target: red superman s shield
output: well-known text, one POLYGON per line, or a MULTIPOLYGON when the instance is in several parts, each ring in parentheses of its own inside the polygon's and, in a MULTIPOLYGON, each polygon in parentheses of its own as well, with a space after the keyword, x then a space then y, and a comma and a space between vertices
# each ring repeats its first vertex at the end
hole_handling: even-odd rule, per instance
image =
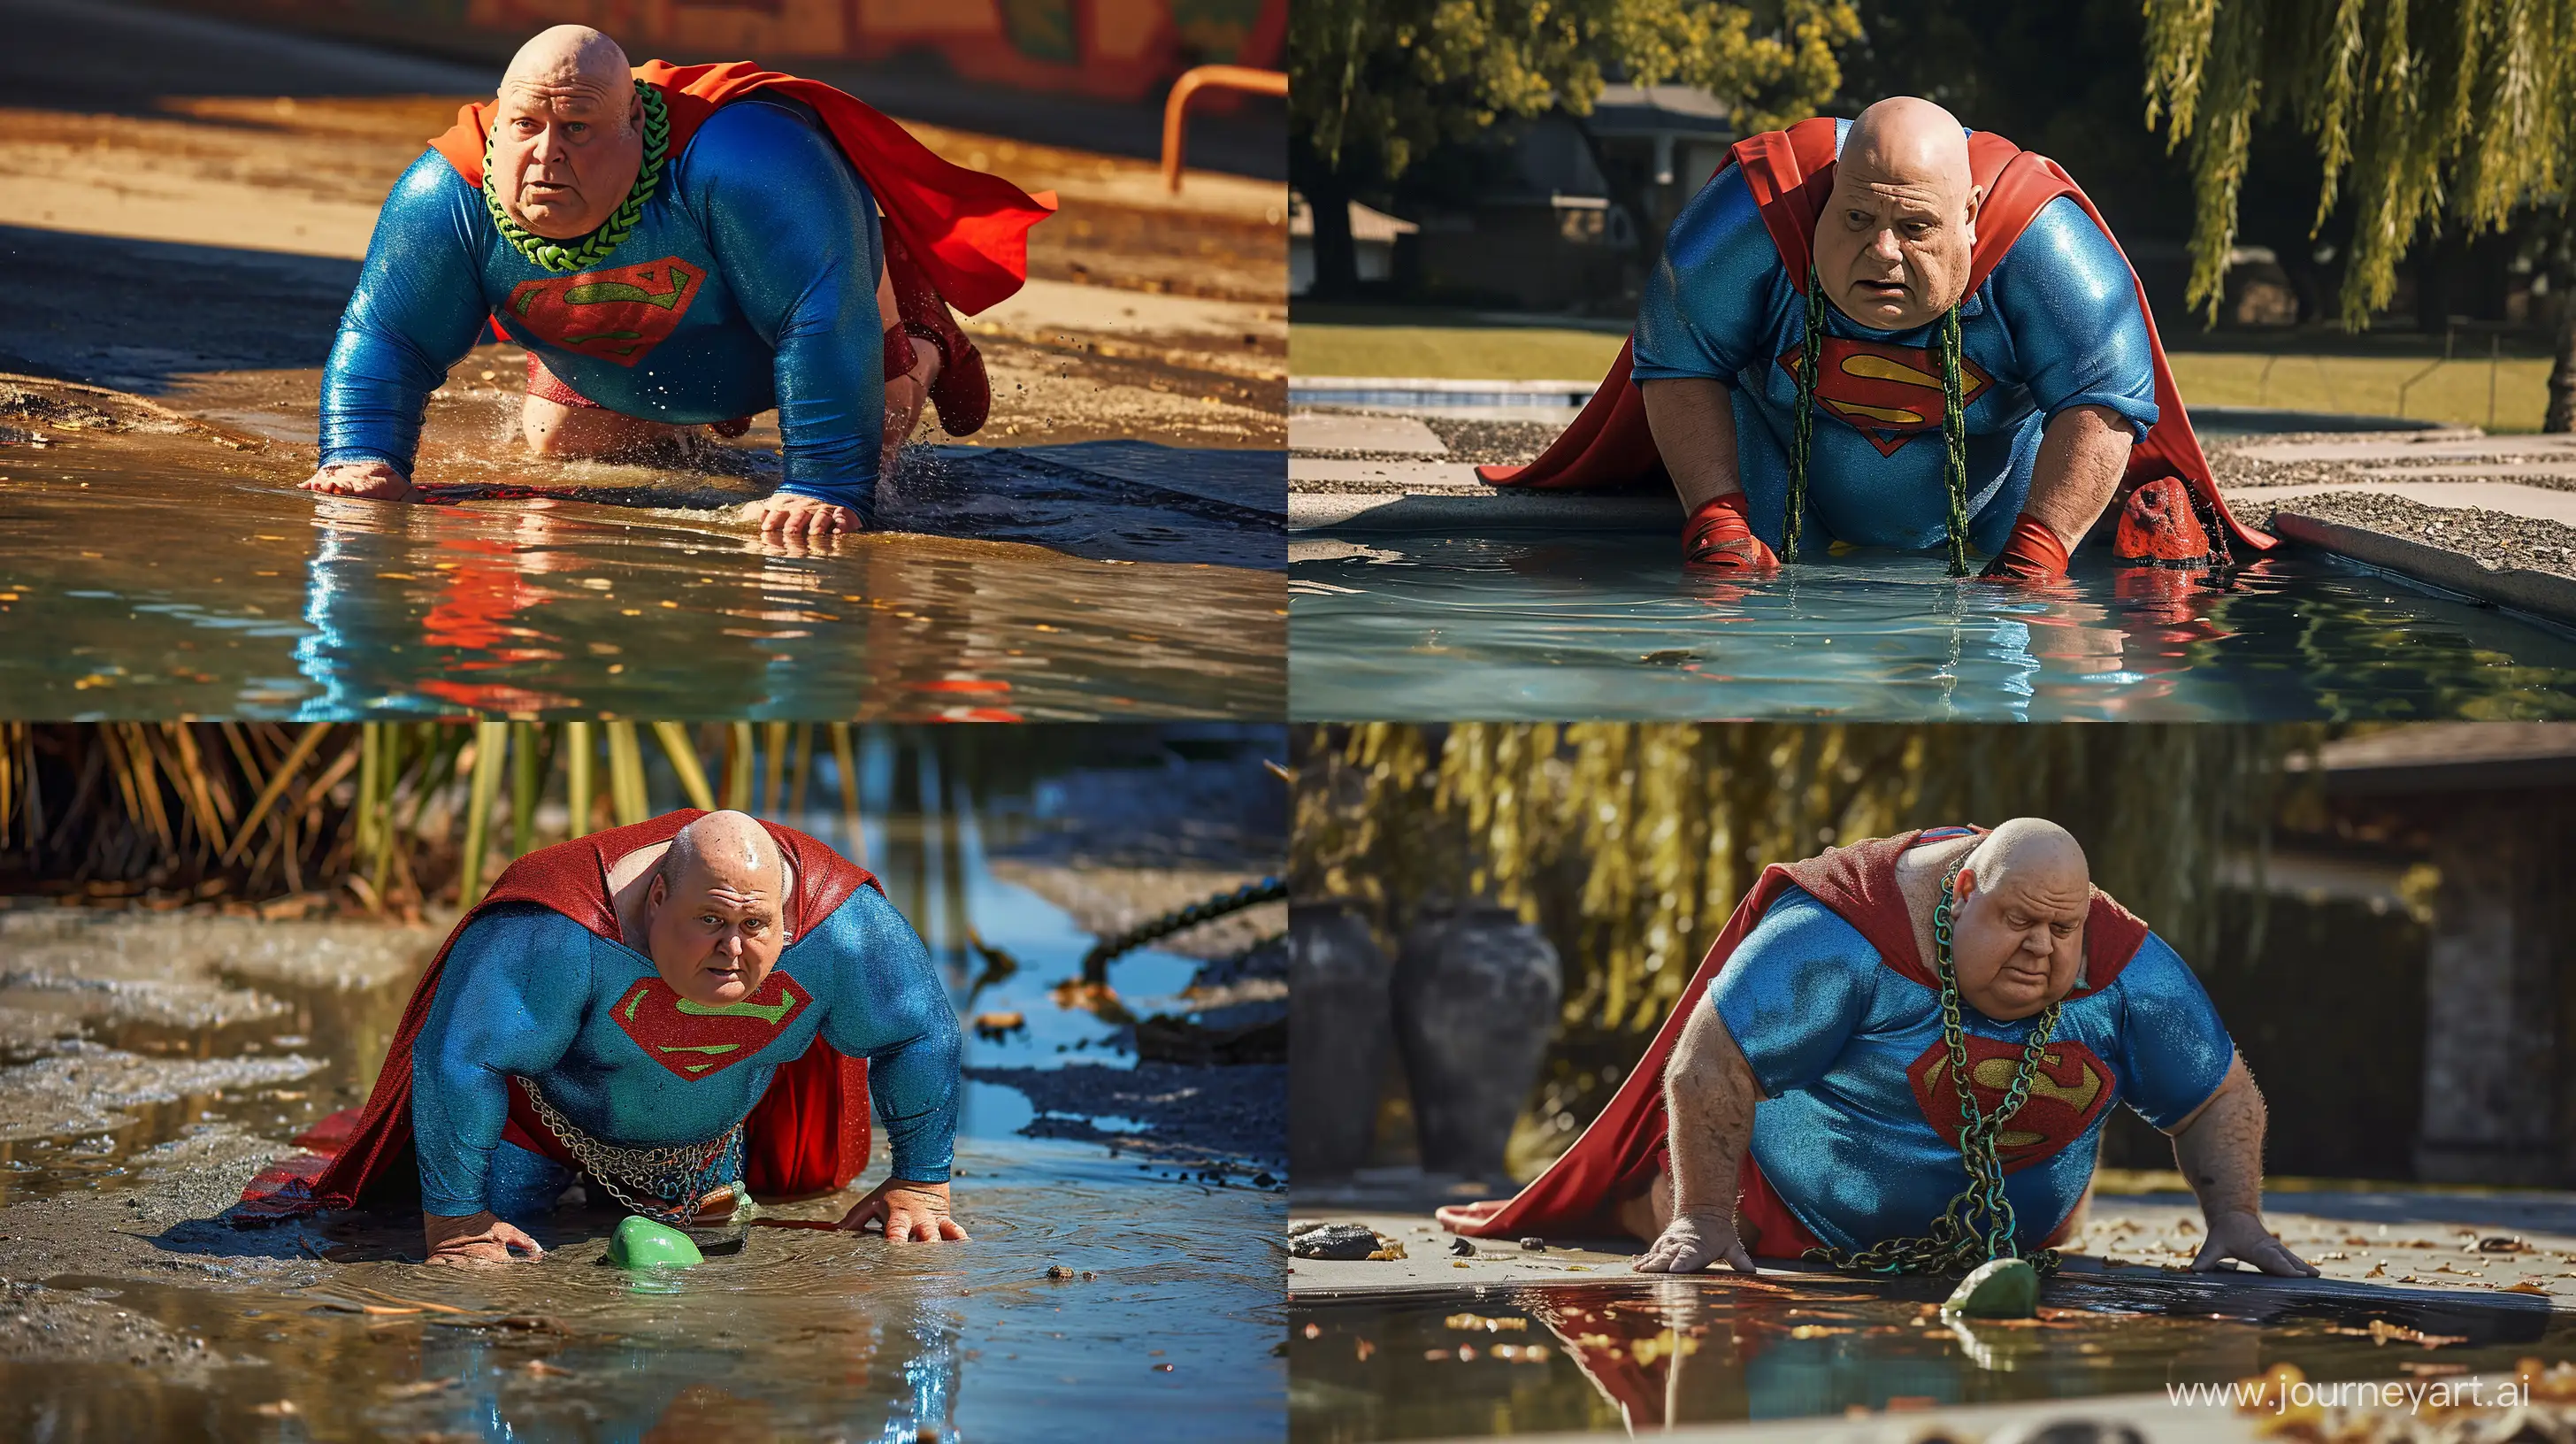
MULTIPOLYGON (((2117 1087, 2109 1067, 2085 1045, 2070 1041, 2050 1043, 2041 1056, 2024 1103, 1999 1133, 1997 1154, 2007 1174, 2048 1158, 2076 1141, 2112 1101, 2117 1087)), ((1919 1107, 1938 1135, 1955 1147, 1963 1122, 1945 1043, 1935 1040, 1906 1071, 1919 1107)), ((2001 1105, 2024 1051, 2022 1046, 1970 1034, 1964 1038, 1973 1092, 1981 1112, 1990 1115, 2001 1105)))
POLYGON ((684 1080, 706 1077, 753 1056, 777 1039, 810 1003, 811 998, 784 973, 773 971, 751 998, 728 1004, 705 1005, 683 997, 658 977, 639 980, 616 1002, 611 1013, 618 1026, 650 1057, 684 1080))
POLYGON ((509 315, 542 342, 580 354, 630 367, 673 332, 701 287, 706 274, 694 265, 670 257, 642 264, 524 282, 514 288, 505 306, 509 315))
MULTIPOLYGON (((1883 455, 1892 455, 1916 435, 1942 428, 1945 409, 1940 363, 1927 347, 1904 347, 1828 336, 1820 356, 1816 396, 1821 407, 1859 430, 1883 455)), ((1972 405, 1991 384, 1991 376, 1963 355, 1961 362, 1963 406, 1972 405)), ((1804 350, 1795 346, 1779 356, 1778 363, 1794 380, 1804 350)))

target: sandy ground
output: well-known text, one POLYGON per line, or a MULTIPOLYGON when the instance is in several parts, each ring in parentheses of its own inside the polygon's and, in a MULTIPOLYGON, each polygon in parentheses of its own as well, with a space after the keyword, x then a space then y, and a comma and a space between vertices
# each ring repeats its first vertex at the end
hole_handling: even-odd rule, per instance
MULTIPOLYGON (((491 77, 464 67, 224 27, 178 31, 149 11, 6 0, 0 25, 41 25, 52 44, 0 47, 0 83, 48 103, 0 108, 0 366, 127 389, 297 444, 310 444, 320 365, 387 187, 491 77), (234 43, 220 96, 189 89, 192 55, 234 43)), ((1198 172, 1172 197, 1147 162, 924 125, 914 132, 946 158, 1060 194, 1062 210, 1032 233, 1030 287, 967 324, 985 351, 996 397, 984 444, 1142 437, 1180 446, 1277 448, 1285 442, 1285 186, 1198 172)), ((462 364, 431 410, 517 393, 517 352, 488 346, 462 364)), ((777 439, 763 427, 746 444, 777 439)))

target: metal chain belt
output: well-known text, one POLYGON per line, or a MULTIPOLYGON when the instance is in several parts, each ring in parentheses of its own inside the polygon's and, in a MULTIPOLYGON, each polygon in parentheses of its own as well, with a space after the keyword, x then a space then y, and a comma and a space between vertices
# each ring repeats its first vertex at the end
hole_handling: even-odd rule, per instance
MULTIPOLYGON (((2043 1010, 2027 1040, 2009 1088, 1993 1114, 1983 1114, 1972 1090, 1952 947, 1951 901, 1965 855, 1946 872, 1933 916, 1944 1035, 1950 1073, 1960 1109, 1959 1147, 1969 1180, 1922 1237, 1891 1239, 1859 1251, 1822 1247, 1807 1251, 1806 1259, 1833 1267, 1889 1274, 1963 1273, 1991 1260, 2018 1256, 2015 1210, 2005 1191, 1996 1138, 2026 1100, 2035 1070, 2059 1020, 2059 1005, 2053 1001, 2043 1010)), ((2026 1256, 2038 1273, 2052 1274, 2061 1262, 2056 1250, 2041 1249, 2026 1256)))
POLYGON ((718 1184, 731 1183, 740 1176, 742 1124, 738 1122, 711 1142, 657 1147, 631 1147, 605 1143, 588 1135, 548 1102, 530 1079, 517 1080, 540 1120, 589 1175, 630 1211, 673 1227, 684 1227, 695 1219, 700 1201, 718 1184), (643 1201, 628 1192, 628 1186, 655 1199, 678 1199, 676 1208, 643 1201))

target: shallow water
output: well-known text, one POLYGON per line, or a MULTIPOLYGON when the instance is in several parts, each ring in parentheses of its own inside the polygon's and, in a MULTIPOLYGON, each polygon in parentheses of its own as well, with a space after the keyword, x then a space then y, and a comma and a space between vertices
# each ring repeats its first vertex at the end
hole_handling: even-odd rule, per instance
POLYGON ((1585 536, 1531 540, 1410 537, 1298 542, 1292 552, 1292 715, 1304 719, 1832 717, 1853 720, 2265 720, 2409 718, 2523 719, 2576 717, 2576 635, 2333 560, 2295 554, 2262 559, 2215 588, 2171 572, 2117 569, 2089 555, 2054 595, 1952 579, 1938 558, 1886 554, 1801 565, 1777 580, 1746 587, 1684 572, 1668 539, 1585 536))
POLYGON ((231 457, 204 444, 128 433, 0 452, 0 708, 18 716, 156 718, 182 714, 337 720, 476 713, 808 719, 1081 719, 1129 715, 1274 717, 1283 705, 1284 604, 1277 532, 1244 522, 1221 477, 1200 497, 1128 486, 1110 473, 1140 466, 1131 443, 1085 471, 1033 454, 942 455, 907 485, 950 536, 875 534, 843 540, 824 554, 766 543, 719 513, 611 505, 552 496, 421 507, 315 498, 280 480, 273 459, 231 457))
POLYGON ((1838 1415, 1845 1411, 2161 1392, 2165 1383, 2232 1382, 2288 1361, 2313 1380, 2438 1378, 2461 1372, 2509 1371, 2521 1357, 2564 1358, 2576 1351, 2576 1320, 2552 1316, 2543 1300, 2332 1302, 2209 1278, 2130 1283, 2067 1276, 2046 1285, 2039 1321, 1945 1325, 1934 1311, 1947 1286, 1929 1281, 1705 1279, 1425 1291, 1291 1304, 1290 1439, 1332 1441, 1610 1429, 1838 1415), (2370 1337, 2371 1319, 2465 1341, 2432 1349, 2370 1337))
MULTIPOLYGON (((97 1288, 118 1305, 206 1343, 211 1368, 146 1370, 115 1362, 0 1366, 0 1436, 54 1440, 463 1437, 493 1440, 1125 1438, 1141 1416, 1193 1440, 1276 1439, 1281 1405, 1281 1268, 1263 1241, 1284 1216, 1276 1195, 1149 1182, 1087 1147, 1013 1141, 960 1148, 974 1242, 934 1248, 817 1229, 752 1227, 698 1268, 644 1280, 600 1264, 606 1218, 563 1220, 542 1263, 478 1270, 429 1269, 394 1256, 417 1241, 408 1228, 350 1219, 306 1239, 328 1259, 227 1286, 221 1247, 193 1234, 164 1244, 180 1254, 212 1253, 212 1277, 184 1284, 57 1274, 48 1289, 97 1288), (366 1305, 401 1310, 379 1295, 465 1311, 358 1312, 366 1305)), ((273 1256, 295 1229, 241 1235, 240 1252, 273 1256)), ((791 1208, 773 1216, 834 1217, 834 1205, 791 1208)))

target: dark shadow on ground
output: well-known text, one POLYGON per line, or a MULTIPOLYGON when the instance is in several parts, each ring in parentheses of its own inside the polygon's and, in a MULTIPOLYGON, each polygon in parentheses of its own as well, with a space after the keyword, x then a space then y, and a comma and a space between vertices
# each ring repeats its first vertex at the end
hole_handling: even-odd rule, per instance
MULTIPOLYGON (((358 261, 231 248, 98 237, 0 224, 0 368, 85 381, 147 395, 167 393, 181 375, 219 370, 318 367, 325 361, 338 321, 361 271, 358 261)), ((0 26, 6 26, 6 0, 0 0, 0 26)))

